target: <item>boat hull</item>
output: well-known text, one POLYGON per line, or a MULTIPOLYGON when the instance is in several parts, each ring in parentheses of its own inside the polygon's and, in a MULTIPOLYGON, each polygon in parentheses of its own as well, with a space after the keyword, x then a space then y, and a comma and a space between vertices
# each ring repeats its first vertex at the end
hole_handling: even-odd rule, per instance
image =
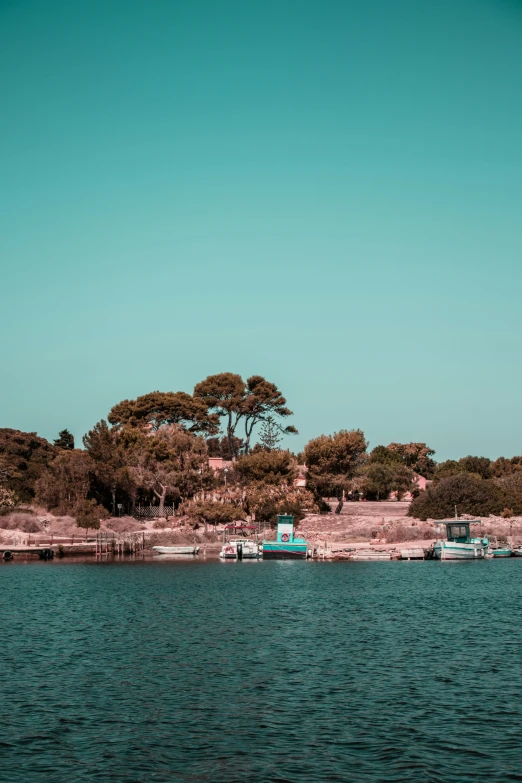
POLYGON ((464 560, 483 559, 486 553, 484 548, 481 544, 475 543, 460 543, 449 541, 436 541, 433 552, 435 559, 444 560, 464 560))
POLYGON ((288 543, 263 541, 263 559, 306 559, 308 551, 308 544, 298 544, 288 543))
POLYGON ((509 557, 511 557, 512 553, 512 549, 493 549, 492 552, 494 558, 509 557))
POLYGON ((258 559, 261 553, 259 545, 255 542, 248 540, 243 541, 231 541, 224 545, 219 555, 220 559, 225 560, 233 560, 258 559), (238 548, 241 547, 241 558, 239 558, 238 548))
POLYGON ((192 555, 196 555, 199 551, 199 547, 191 546, 153 546, 153 551, 158 554, 192 555))

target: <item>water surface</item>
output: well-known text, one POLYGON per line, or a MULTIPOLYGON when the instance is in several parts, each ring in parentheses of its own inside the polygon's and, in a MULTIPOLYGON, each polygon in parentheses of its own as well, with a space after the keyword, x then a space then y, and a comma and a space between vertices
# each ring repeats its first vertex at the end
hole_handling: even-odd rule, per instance
POLYGON ((522 559, 462 563, 191 562, 91 562, 13 563, 0 565, 1 684, 0 715, 0 779, 26 783, 112 783, 276 781, 390 781, 521 781, 522 559))

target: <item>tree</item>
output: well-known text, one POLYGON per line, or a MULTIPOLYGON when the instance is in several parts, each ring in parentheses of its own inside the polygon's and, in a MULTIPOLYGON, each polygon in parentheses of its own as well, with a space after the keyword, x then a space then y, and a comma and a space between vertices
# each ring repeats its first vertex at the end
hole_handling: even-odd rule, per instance
POLYGON ((65 450, 73 450, 75 446, 74 437, 67 429, 63 429, 65 430, 60 431, 57 439, 53 442, 56 447, 65 450))
POLYGON ((400 461, 383 462, 370 459, 369 463, 358 470, 352 483, 352 489, 356 489, 368 499, 383 500, 389 497, 391 493, 395 492, 399 500, 407 491, 412 491, 415 486, 414 481, 414 472, 400 461))
POLYGON ((298 473, 296 461, 288 451, 280 451, 274 452, 260 451, 239 457, 235 465, 236 472, 242 481, 247 484, 253 481, 262 482, 266 484, 279 484, 284 481, 291 485, 298 473))
POLYGON ((297 434, 297 429, 291 425, 285 426, 274 417, 284 419, 294 414, 286 405, 286 400, 275 384, 271 383, 261 376, 253 376, 247 379, 245 398, 243 407, 244 413, 245 437, 245 453, 248 454, 252 435, 255 426, 261 422, 267 422, 270 418, 270 426, 273 432, 278 432, 282 434, 297 434))
POLYGON ((34 498, 36 482, 58 453, 56 447, 34 433, 28 433, 3 427, 0 431, 0 476, 5 487, 13 491, 21 502, 29 502, 34 498))
POLYGON ((259 436, 259 443, 261 447, 269 451, 275 450, 282 439, 280 430, 277 426, 273 416, 268 415, 261 428, 259 436))
POLYGON ((83 438, 83 443, 87 452, 93 461, 96 475, 109 490, 112 502, 112 515, 116 516, 116 494, 118 487, 123 485, 128 480, 128 473, 125 469, 126 465, 123 445, 124 441, 119 431, 115 429, 111 430, 105 420, 100 420, 83 438))
POLYGON ((499 457, 498 459, 491 463, 490 467, 491 475, 494 477, 500 477, 520 473, 522 473, 522 456, 516 456, 512 458, 499 457))
POLYGON ((229 444, 229 448, 234 458, 237 454, 234 439, 237 427, 243 415, 243 408, 245 397, 245 384, 240 375, 228 372, 206 377, 204 381, 197 384, 194 389, 194 397, 204 403, 209 411, 211 411, 219 417, 225 419, 226 425, 226 434, 229 444))
POLYGON ((61 451, 48 468, 36 482, 36 499, 50 510, 55 510, 59 513, 70 513, 77 505, 81 501, 86 499, 90 489, 91 476, 94 471, 94 463, 86 452, 77 449, 61 451))
POLYGON ((469 455, 459 460, 459 464, 462 465, 466 472, 479 475, 482 478, 491 478, 491 459, 484 457, 478 457, 469 455))
POLYGON ((447 460, 437 465, 433 475, 433 479, 434 483, 451 476, 462 474, 467 472, 464 465, 454 460, 447 460))
POLYGON ((268 485, 257 482, 247 486, 245 508, 250 513, 254 513, 256 521, 268 524, 274 525, 278 514, 291 514, 297 524, 307 513, 317 513, 319 509, 311 492, 302 488, 296 488, 285 482, 275 485, 268 485))
POLYGON ((244 452, 249 453, 251 439, 255 426, 266 419, 269 415, 273 417, 274 425, 282 433, 297 433, 296 429, 291 426, 284 427, 275 417, 285 418, 293 414, 286 406, 286 400, 276 386, 261 376, 251 376, 245 383, 239 375, 228 372, 210 376, 195 386, 194 397, 203 401, 209 410, 225 421, 226 436, 229 442, 230 453, 237 458, 238 450, 234 439, 237 435, 238 426, 242 423, 244 427, 244 452))
POLYGON ((209 414, 207 405, 199 399, 184 392, 162 392, 156 391, 141 396, 134 400, 124 400, 113 407, 108 416, 109 423, 118 429, 124 427, 135 427, 157 431, 163 426, 176 424, 191 432, 210 435, 218 433, 219 417, 214 414, 209 414))
POLYGON ((89 529, 95 530, 99 530, 101 519, 106 517, 106 512, 104 508, 98 505, 94 499, 85 499, 78 502, 75 507, 73 512, 76 519, 77 526, 86 530, 86 535, 89 529))
POLYGON ((308 468, 307 482, 317 497, 334 495, 339 498, 341 509, 344 491, 350 488, 350 480, 355 476, 358 469, 365 463, 367 444, 362 430, 342 430, 332 435, 322 435, 312 440, 306 445, 304 450, 305 462, 308 468))
POLYGON ((405 465, 413 470, 418 474, 428 478, 432 477, 436 464, 432 457, 436 452, 424 443, 412 443, 405 444, 395 443, 391 443, 386 447, 389 451, 397 453, 402 459, 405 465))
POLYGON ((404 464, 402 456, 396 451, 390 449, 382 445, 377 445, 371 452, 369 456, 368 462, 372 464, 378 464, 385 465, 392 467, 399 465, 404 464))
POLYGON ((208 438, 206 441, 208 449, 208 453, 209 457, 220 457, 225 460, 229 461, 233 460, 236 454, 240 453, 243 446, 243 440, 234 436, 232 439, 233 453, 231 452, 229 439, 226 436, 221 438, 217 437, 213 438, 208 438))
POLYGON ((178 425, 164 426, 152 436, 142 436, 129 451, 130 467, 137 485, 149 490, 158 498, 160 516, 164 515, 165 500, 169 496, 180 502, 191 498, 201 489, 212 484, 214 477, 208 466, 208 455, 205 440, 184 430, 178 425))

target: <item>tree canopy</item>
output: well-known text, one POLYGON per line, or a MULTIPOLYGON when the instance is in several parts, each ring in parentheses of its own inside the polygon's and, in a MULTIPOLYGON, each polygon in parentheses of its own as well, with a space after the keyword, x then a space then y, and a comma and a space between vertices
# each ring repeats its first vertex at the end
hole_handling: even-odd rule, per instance
POLYGON ((74 436, 67 429, 63 429, 65 430, 60 431, 57 439, 54 440, 54 445, 58 448, 66 450, 71 450, 75 448, 74 436))
POLYGON ((320 495, 335 495, 342 498, 343 492, 349 488, 349 482, 366 460, 367 443, 364 434, 361 430, 342 430, 332 435, 322 435, 308 442, 304 450, 305 461, 308 468, 308 483, 313 490, 320 495))
POLYGON ((406 444, 396 443, 391 443, 386 447, 388 451, 395 453, 400 456, 404 464, 416 473, 430 479, 433 474, 436 464, 432 457, 436 452, 424 443, 411 442, 406 444))
POLYGON ((0 478, 4 487, 13 491, 19 500, 23 502, 31 501, 35 494, 35 486, 36 482, 59 451, 56 447, 34 433, 30 433, 4 428, 0 430, 0 478))
POLYGON ((235 469, 241 480, 245 483, 255 481, 273 485, 285 481, 291 484, 297 475, 297 465, 295 460, 289 452, 285 451, 276 451, 272 452, 262 450, 239 457, 235 465, 235 469))
POLYGON ((244 452, 248 454, 255 426, 271 416, 275 426, 281 433, 294 434, 298 432, 292 425, 284 426, 280 419, 285 419, 293 414, 286 406, 286 400, 275 384, 268 381, 261 376, 252 376, 245 381, 237 374, 227 372, 209 376, 194 387, 194 397, 204 402, 210 412, 225 420, 224 427, 229 444, 230 453, 236 458, 239 452, 235 438, 241 435, 244 452))
POLYGON ((113 407, 108 416, 108 422, 116 428, 129 427, 149 428, 153 432, 166 425, 178 424, 190 432, 212 435, 218 433, 219 416, 208 411, 208 407, 202 400, 184 392, 163 392, 155 391, 141 396, 134 400, 124 400, 113 407))

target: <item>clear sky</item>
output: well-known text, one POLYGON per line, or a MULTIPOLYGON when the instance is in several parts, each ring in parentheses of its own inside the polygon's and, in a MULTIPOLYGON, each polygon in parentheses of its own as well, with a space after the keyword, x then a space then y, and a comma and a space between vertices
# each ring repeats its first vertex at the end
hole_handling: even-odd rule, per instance
POLYGON ((189 390, 206 375, 222 371, 264 375, 281 386, 301 435, 286 442, 296 450, 314 435, 360 426, 374 445, 394 441, 427 440, 441 459, 474 453, 491 456, 522 454, 522 307, 522 3, 515 0, 75 0, 0 0, 0 161, 1 299, 0 426, 36 431, 49 439, 66 426, 79 438, 119 400, 154 390, 189 390))

